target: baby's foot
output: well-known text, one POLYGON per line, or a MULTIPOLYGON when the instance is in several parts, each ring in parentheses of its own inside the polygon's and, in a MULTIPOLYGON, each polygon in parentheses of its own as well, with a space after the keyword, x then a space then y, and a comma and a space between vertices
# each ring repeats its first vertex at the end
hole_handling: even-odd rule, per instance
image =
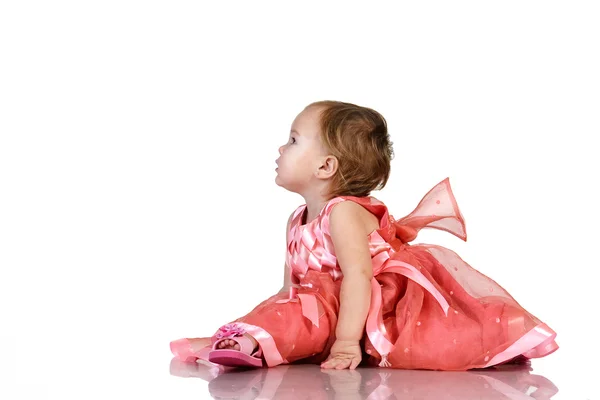
MULTIPOLYGON (((217 345, 218 350, 219 349, 229 349, 240 350, 240 345, 235 341, 230 339, 226 339, 222 341, 217 345)), ((252 354, 257 350, 258 344, 256 340, 251 336, 247 334, 243 334, 249 339, 250 339, 253 345, 253 349, 251 353, 252 354)))

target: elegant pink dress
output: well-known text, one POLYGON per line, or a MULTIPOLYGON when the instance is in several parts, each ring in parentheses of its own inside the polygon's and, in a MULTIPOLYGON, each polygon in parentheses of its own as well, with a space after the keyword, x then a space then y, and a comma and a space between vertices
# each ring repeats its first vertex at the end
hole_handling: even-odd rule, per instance
POLYGON ((447 178, 428 192, 413 212, 396 221, 382 202, 372 197, 337 197, 329 201, 315 220, 303 224, 307 205, 300 206, 293 215, 288 236, 287 262, 291 269, 293 286, 288 294, 278 294, 265 300, 249 313, 228 325, 246 330, 259 342, 266 365, 270 367, 295 362, 318 364, 325 360, 334 341, 340 298, 340 287, 343 276, 336 259, 329 228, 329 215, 337 203, 351 200, 364 207, 379 219, 379 228, 368 236, 373 268, 371 303, 362 340, 363 360, 367 365, 405 369, 458 370, 482 368, 513 361, 546 356, 558 349, 553 330, 518 304, 499 284, 471 267, 454 252, 442 246, 423 244, 409 244, 423 227, 446 231, 466 241, 465 225, 447 178))

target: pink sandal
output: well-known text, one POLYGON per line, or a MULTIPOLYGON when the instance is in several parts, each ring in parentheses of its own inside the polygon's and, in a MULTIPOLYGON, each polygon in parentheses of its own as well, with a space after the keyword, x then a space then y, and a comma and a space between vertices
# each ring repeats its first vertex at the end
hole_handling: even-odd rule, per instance
POLYGON ((257 350, 252 353, 254 346, 251 340, 245 336, 243 336, 246 331, 235 324, 229 324, 220 328, 216 335, 214 336, 217 340, 213 343, 212 351, 208 354, 209 361, 217 364, 234 367, 250 367, 259 368, 263 366, 262 355, 262 351, 259 345, 257 350), (240 350, 230 349, 218 349, 217 345, 224 340, 233 340, 240 346, 240 350))

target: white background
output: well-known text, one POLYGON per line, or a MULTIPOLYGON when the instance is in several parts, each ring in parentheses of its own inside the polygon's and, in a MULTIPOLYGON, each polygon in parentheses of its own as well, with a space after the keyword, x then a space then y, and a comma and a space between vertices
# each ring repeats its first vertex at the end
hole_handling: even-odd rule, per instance
POLYGON ((597 356, 598 274, 598 146, 600 98, 599 13, 596 1, 471 1, 400 3, 292 2, 106 1, 7 1, 0 3, 0 387, 14 398, 176 398, 206 396, 205 382, 169 377, 169 341, 183 337, 210 336, 221 325, 242 315, 282 287, 286 219, 304 199, 274 184, 277 148, 286 141, 294 117, 310 102, 331 98, 374 108, 386 117, 396 154, 387 188, 372 194, 385 202, 396 218, 409 213, 430 188, 448 176, 467 225, 467 244, 445 233, 423 232, 416 242, 437 243, 454 249, 470 264, 503 285, 523 306, 558 332, 559 351, 533 363, 534 373, 542 374, 560 389, 557 399, 599 398, 591 369, 597 356))

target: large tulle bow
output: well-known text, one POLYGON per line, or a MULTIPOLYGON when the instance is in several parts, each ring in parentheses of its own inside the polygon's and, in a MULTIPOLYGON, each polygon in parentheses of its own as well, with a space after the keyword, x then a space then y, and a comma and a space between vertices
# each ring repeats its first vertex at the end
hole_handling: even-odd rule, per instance
POLYGON ((372 288, 370 308, 366 324, 367 334, 373 346, 383 358, 379 366, 390 366, 386 356, 393 350, 394 345, 388 339, 382 316, 382 304, 381 287, 376 277, 382 272, 394 272, 405 276, 421 286, 434 297, 447 316, 449 306, 448 302, 435 286, 420 272, 420 268, 393 258, 393 253, 415 239, 421 229, 426 228, 436 229, 448 232, 466 241, 466 229, 464 220, 451 189, 448 177, 430 190, 411 213, 401 219, 395 220, 390 216, 389 220, 391 225, 381 231, 382 235, 374 235, 373 240, 378 241, 382 251, 372 258, 374 276, 371 283, 372 288), (388 241, 384 240, 386 233, 395 232, 394 237, 387 237, 388 241), (400 242, 400 246, 393 242, 400 242))

